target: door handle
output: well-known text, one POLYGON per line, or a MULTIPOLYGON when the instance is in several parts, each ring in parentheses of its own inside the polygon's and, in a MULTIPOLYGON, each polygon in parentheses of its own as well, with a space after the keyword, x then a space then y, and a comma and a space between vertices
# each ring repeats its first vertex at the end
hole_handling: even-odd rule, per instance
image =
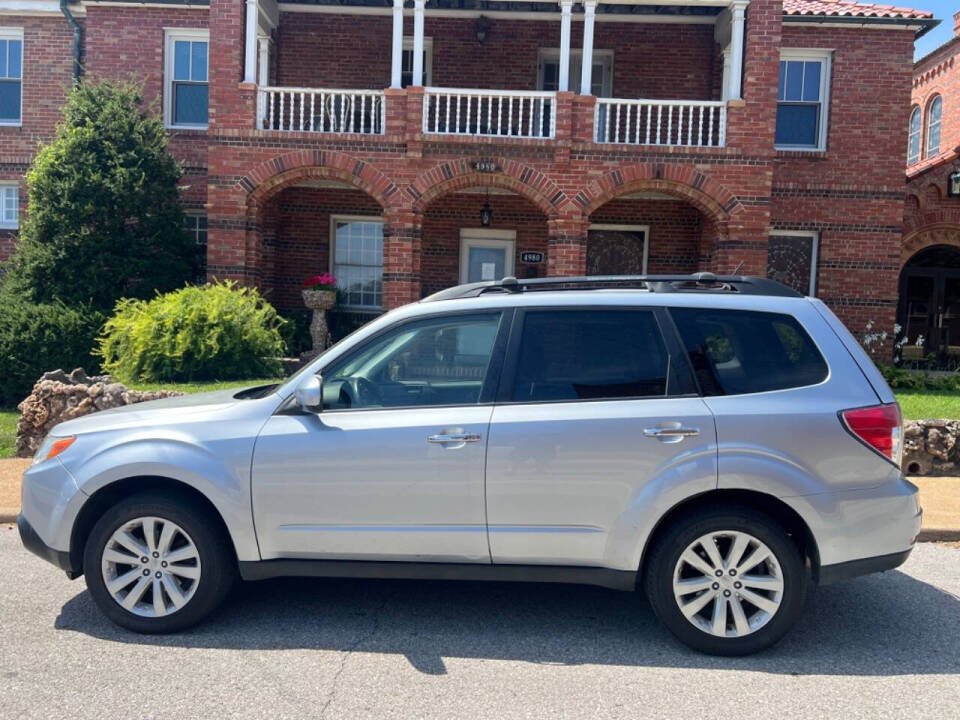
POLYGON ((687 437, 698 436, 701 431, 697 428, 682 427, 674 428, 661 428, 655 427, 653 428, 647 428, 643 431, 645 436, 649 437, 665 439, 673 438, 680 439, 687 437))
POLYGON ((428 436, 427 441, 430 443, 455 443, 478 442, 481 438, 480 434, 474 433, 443 433, 428 436))

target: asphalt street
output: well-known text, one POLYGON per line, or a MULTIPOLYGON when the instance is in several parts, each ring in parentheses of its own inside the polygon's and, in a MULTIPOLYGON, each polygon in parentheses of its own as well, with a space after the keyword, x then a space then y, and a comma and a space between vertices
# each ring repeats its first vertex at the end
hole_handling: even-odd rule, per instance
POLYGON ((960 549, 922 544, 901 570, 816 590, 800 625, 775 649, 749 658, 729 659, 701 656, 679 645, 659 626, 642 596, 578 586, 323 580, 279 580, 241 586, 217 617, 185 635, 144 637, 116 629, 98 613, 80 580, 69 582, 61 572, 23 550, 12 526, 0 526, 0 717, 7 718, 349 718, 776 718, 956 718, 960 713, 960 549))

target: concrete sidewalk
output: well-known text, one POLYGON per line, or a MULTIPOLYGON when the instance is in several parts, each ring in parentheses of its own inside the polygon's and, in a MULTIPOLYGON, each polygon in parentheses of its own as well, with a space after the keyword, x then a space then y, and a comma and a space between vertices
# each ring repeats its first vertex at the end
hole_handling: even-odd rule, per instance
MULTIPOLYGON (((915 477, 910 479, 920 488, 922 506, 924 510, 924 521, 920 539, 924 541, 960 541, 960 477, 915 477)), ((0 522, 14 522, 20 506, 20 480, 22 474, 30 464, 30 459, 0 459, 0 522)))

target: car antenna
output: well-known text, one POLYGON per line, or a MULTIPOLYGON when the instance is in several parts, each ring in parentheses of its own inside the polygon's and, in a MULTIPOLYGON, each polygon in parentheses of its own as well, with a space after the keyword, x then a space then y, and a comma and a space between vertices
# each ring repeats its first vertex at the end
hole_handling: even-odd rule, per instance
POLYGON ((745 262, 741 260, 739 264, 737 265, 732 274, 734 276, 738 275, 740 270, 743 266, 745 262))

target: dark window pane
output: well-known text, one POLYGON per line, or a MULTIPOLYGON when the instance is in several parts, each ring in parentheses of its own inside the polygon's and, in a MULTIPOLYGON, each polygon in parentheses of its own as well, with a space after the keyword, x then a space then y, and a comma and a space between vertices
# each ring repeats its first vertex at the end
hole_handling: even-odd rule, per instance
POLYGON ((21 117, 21 85, 20 81, 2 81, 0 84, 0 121, 19 121, 21 117))
POLYGON ((191 124, 202 125, 208 123, 208 86, 204 84, 190 84, 174 83, 174 124, 191 124))
POLYGON ((8 54, 9 50, 8 48, 10 41, 6 40, 0 40, 0 77, 8 77, 8 54))
POLYGON ((802 100, 807 101, 815 102, 820 100, 821 62, 806 62, 804 65, 804 76, 802 100))
POLYGON ((804 62, 800 61, 788 61, 786 73, 786 89, 784 99, 788 101, 798 101, 802 99, 803 71, 804 62))
POLYGON ((786 70, 786 61, 781 60, 779 66, 778 95, 778 100, 784 100, 786 88, 785 86, 786 70))
POLYGON ((777 145, 789 145, 816 146, 818 142, 819 105, 793 105, 780 103, 777 108, 775 141, 777 145))
POLYGON ((767 277, 778 281, 792 288, 805 295, 810 293, 811 278, 813 267, 813 247, 814 239, 809 236, 770 236, 769 241, 768 254, 767 277))
POLYGON ((514 401, 545 401, 663 396, 667 393, 668 357, 653 313, 646 311, 537 311, 526 313, 513 393, 514 401))
POLYGON ((190 80, 190 41, 174 41, 174 80, 190 80))
POLYGON ((207 81, 207 42, 194 42, 191 44, 192 52, 191 74, 190 79, 194 81, 203 82, 207 81))
POLYGON ((670 309, 705 395, 714 395, 754 393, 806 386, 822 382, 827 376, 827 366, 810 337, 793 317, 782 314, 747 311, 674 308, 670 309))
POLYGON ((22 41, 16 40, 12 40, 8 42, 9 46, 7 76, 11 78, 21 78, 22 41))

